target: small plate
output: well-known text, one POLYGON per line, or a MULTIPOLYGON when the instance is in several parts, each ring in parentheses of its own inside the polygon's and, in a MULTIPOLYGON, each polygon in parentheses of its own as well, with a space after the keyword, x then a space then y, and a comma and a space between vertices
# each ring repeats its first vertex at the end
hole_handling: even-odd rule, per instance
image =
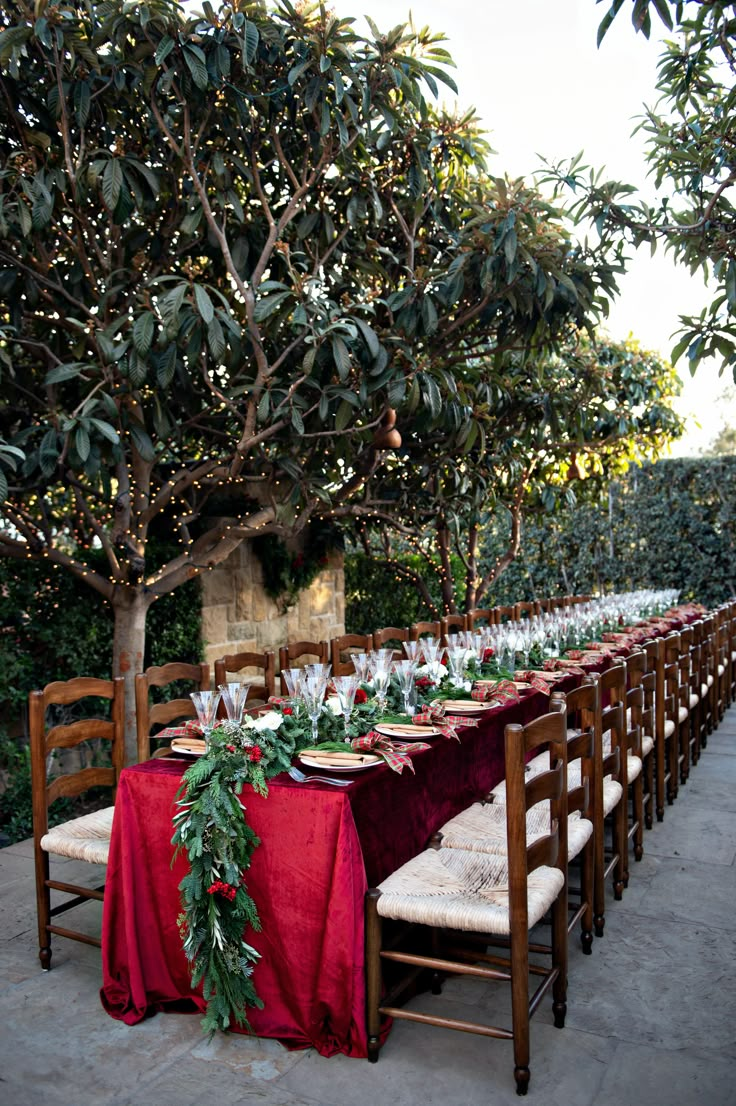
POLYGON ((308 767, 320 770, 323 774, 328 775, 334 773, 354 772, 372 768, 384 763, 383 758, 378 757, 368 762, 357 762, 353 765, 338 765, 326 763, 318 758, 312 758, 308 756, 302 756, 301 753, 298 757, 301 764, 308 767))
POLYGON ((375 731, 383 735, 395 738, 400 741, 416 741, 431 737, 440 735, 442 731, 434 726, 423 726, 408 724, 394 724, 388 723, 374 726, 375 731))
POLYGON ((184 743, 181 745, 174 743, 179 739, 174 739, 170 745, 171 755, 199 757, 205 755, 207 750, 202 746, 193 746, 188 743, 184 743))
POLYGON ((435 700, 441 702, 445 709, 452 714, 472 714, 482 712, 492 708, 492 701, 462 700, 435 700))

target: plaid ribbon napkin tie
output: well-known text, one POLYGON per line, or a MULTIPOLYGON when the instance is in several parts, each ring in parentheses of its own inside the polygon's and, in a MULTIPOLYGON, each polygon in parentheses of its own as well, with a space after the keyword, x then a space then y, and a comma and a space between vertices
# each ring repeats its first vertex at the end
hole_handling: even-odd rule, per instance
POLYGON ((372 729, 367 734, 352 740, 351 745, 354 750, 362 752, 371 752, 381 756, 389 767, 400 775, 405 767, 415 771, 411 758, 407 755, 409 750, 420 751, 429 749, 430 745, 424 742, 414 742, 410 743, 394 741, 372 729))
POLYGON ((455 716, 445 713, 445 708, 439 700, 428 705, 424 710, 413 717, 413 723, 417 725, 433 725, 446 737, 460 741, 456 727, 474 727, 478 725, 478 720, 465 717, 455 716))
POLYGON ((471 696, 475 701, 484 702, 491 700, 501 705, 519 702, 521 697, 514 682, 506 679, 494 684, 478 684, 471 692, 471 696))

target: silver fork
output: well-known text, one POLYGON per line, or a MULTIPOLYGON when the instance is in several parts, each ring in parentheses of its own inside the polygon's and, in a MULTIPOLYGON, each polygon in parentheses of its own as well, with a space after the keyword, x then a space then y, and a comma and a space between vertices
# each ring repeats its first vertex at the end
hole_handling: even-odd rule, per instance
POLYGON ((320 782, 340 787, 346 787, 355 781, 349 780, 342 780, 328 777, 318 776, 308 776, 303 772, 294 766, 291 766, 288 770, 288 774, 296 781, 301 783, 320 782))

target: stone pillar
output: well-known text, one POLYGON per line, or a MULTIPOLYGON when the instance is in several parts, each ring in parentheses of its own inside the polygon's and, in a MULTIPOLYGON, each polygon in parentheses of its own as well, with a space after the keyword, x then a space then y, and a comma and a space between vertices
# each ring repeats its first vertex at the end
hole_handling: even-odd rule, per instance
POLYGON ((272 649, 277 653, 280 646, 299 640, 326 640, 344 633, 345 604, 343 554, 338 551, 331 552, 326 566, 309 588, 301 592, 295 604, 284 611, 264 591, 261 565, 249 542, 244 541, 224 563, 202 578, 202 633, 205 644, 205 659, 211 664, 226 653, 272 649))

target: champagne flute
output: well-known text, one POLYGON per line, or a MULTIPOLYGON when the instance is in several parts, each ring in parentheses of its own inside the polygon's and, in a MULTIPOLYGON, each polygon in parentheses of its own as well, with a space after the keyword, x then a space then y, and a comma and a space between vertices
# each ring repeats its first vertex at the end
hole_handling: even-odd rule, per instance
POLYGON ((190 694, 202 732, 206 751, 208 752, 211 735, 215 727, 220 696, 220 692, 207 691, 194 692, 190 694))
POLYGON ((392 649, 377 650, 371 656, 371 669, 379 712, 385 712, 387 703, 387 692, 390 679, 392 662, 392 649))
POLYGON ((346 743, 351 742, 348 733, 348 729, 354 704, 355 696, 360 682, 357 675, 342 675, 333 678, 333 682, 337 696, 338 696, 344 720, 345 738, 346 743))

